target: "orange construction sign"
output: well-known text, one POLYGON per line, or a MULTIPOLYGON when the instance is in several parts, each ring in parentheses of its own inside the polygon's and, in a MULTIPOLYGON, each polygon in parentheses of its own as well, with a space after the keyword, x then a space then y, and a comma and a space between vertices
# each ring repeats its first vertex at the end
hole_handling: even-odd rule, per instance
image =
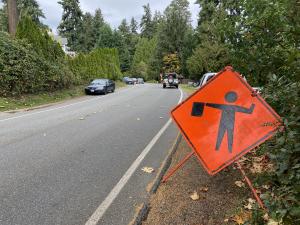
POLYGON ((174 109, 172 110, 171 114, 174 120, 179 127, 183 135, 195 152, 204 167, 211 175, 215 174, 238 159, 245 154, 271 137, 281 125, 281 119, 276 113, 249 85, 237 72, 233 71, 232 67, 227 67, 215 76, 206 84, 174 109))

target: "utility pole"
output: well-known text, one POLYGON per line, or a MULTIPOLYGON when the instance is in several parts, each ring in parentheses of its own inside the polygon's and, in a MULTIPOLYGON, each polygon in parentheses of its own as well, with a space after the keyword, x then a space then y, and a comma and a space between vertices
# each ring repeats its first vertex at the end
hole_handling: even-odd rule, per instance
POLYGON ((14 37, 16 33, 16 30, 18 22, 18 17, 17 4, 16 0, 7 0, 8 19, 8 23, 9 33, 14 37))

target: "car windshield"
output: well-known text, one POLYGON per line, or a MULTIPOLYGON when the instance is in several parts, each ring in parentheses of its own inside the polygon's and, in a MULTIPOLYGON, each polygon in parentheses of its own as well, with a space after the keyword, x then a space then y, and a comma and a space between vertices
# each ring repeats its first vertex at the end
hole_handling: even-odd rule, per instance
POLYGON ((91 84, 92 85, 105 85, 106 84, 106 80, 94 80, 96 81, 92 81, 91 84))
POLYGON ((165 78, 168 78, 166 79, 171 78, 176 79, 176 74, 165 74, 165 78))

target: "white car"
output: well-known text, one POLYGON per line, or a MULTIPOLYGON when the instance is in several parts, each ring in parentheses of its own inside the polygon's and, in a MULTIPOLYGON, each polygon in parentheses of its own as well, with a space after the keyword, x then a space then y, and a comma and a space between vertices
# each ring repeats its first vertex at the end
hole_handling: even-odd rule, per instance
MULTIPOLYGON (((212 72, 208 73, 205 73, 201 79, 200 81, 199 88, 206 84, 209 80, 217 74, 218 73, 212 72)), ((260 87, 252 87, 253 89, 256 93, 260 93, 262 92, 262 88, 260 87)), ((247 82, 246 78, 243 75, 243 79, 247 82)))

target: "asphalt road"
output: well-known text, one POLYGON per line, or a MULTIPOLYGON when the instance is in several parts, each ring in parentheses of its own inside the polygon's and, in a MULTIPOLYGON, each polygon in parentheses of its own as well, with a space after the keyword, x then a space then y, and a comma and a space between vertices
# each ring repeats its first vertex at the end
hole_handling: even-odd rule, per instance
POLYGON ((182 94, 178 89, 163 89, 158 85, 146 84, 133 86, 118 90, 114 93, 103 96, 90 96, 31 111, 0 114, 0 225, 45 225, 52 224, 73 225, 111 224, 109 225, 128 224, 135 213, 135 209, 147 196, 146 187, 153 179, 157 170, 167 153, 177 134, 177 130, 173 124, 168 123, 170 109, 177 104, 182 94), (154 173, 148 174, 141 171, 143 166, 149 166, 156 169, 154 173))

